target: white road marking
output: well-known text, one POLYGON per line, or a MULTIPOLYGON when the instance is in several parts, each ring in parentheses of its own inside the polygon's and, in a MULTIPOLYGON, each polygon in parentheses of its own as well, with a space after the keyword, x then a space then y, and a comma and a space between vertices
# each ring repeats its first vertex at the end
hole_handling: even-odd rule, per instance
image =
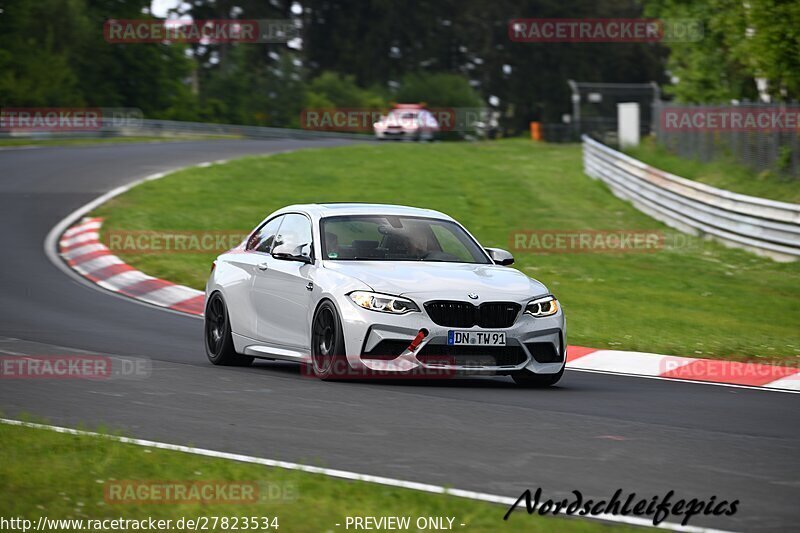
MULTIPOLYGON (((47 430, 65 434, 105 438, 116 442, 216 458, 323 475, 338 478, 420 491, 429 493, 449 495, 469 499, 510 506, 516 502, 517 498, 452 488, 417 482, 327 468, 245 455, 134 438, 107 435, 86 431, 10 419, 0 418, 0 423, 16 426, 47 430)), ((651 520, 635 517, 615 516, 608 513, 584 518, 649 527, 654 527, 651 520)), ((691 533, 729 533, 722 530, 662 522, 656 528, 691 533)), ((523 505, 521 513, 525 513, 523 505)))
POLYGON ((85 242, 96 242, 98 239, 98 233, 94 232, 86 232, 88 233, 83 233, 76 236, 60 240, 60 244, 62 247, 66 247, 85 242))
POLYGON ((62 239, 66 239, 79 232, 84 230, 91 229, 99 229, 102 223, 98 220, 90 220, 78 226, 74 226, 63 233, 62 239))
MULTIPOLYGON (((88 279, 60 259, 58 252, 59 240, 78 220, 106 202, 144 182, 156 180, 177 171, 193 167, 189 165, 147 175, 137 180, 111 190, 80 207, 59 221, 48 233, 43 244, 44 253, 52 263, 70 277, 85 286, 93 289, 136 304, 165 311, 183 316, 194 316, 181 311, 155 305, 135 298, 131 298, 116 291, 107 289, 88 279)), ((293 150, 285 150, 264 154, 265 157, 293 150)), ((227 160, 219 160, 215 162, 227 162, 227 160)))
POLYGON ((800 393, 800 373, 778 379, 762 386, 769 388, 789 389, 793 392, 800 393))
POLYGON ((139 298, 154 304, 168 307, 195 297, 204 293, 179 285, 172 285, 140 295, 139 298))
POLYGON ((116 264, 122 264, 124 261, 113 255, 105 255, 76 265, 73 267, 75 270, 84 274, 91 274, 91 273, 116 264))
POLYGON ((111 291, 117 291, 138 283, 154 278, 143 273, 137 270, 131 270, 112 276, 104 280, 98 281, 97 284, 111 291))
POLYGON ((589 354, 582 356, 569 364, 569 368, 577 368, 591 370, 614 371, 640 375, 658 375, 693 362, 691 358, 674 357, 648 353, 611 350, 598 350, 589 354))
POLYGON ((760 391, 795 394, 800 394, 800 390, 791 390, 787 388, 767 388, 773 385, 771 384, 760 386, 744 385, 706 381, 667 377, 652 375, 647 375, 629 374, 622 372, 597 370, 578 368, 572 367, 568 365, 567 370, 582 372, 612 375, 624 377, 629 377, 659 380, 674 382, 716 386, 723 387, 745 389, 760 391))
POLYGON ((85 245, 62 254, 63 257, 67 259, 73 259, 82 255, 93 252, 107 249, 106 246, 98 242, 85 245))

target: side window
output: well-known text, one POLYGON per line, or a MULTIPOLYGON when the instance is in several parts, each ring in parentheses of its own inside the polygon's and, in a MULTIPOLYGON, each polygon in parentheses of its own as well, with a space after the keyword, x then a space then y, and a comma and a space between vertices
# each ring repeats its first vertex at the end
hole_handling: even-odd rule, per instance
POLYGON ((247 245, 247 249, 266 253, 270 253, 274 240, 274 238, 285 216, 278 216, 265 224, 252 236, 247 245))
POLYGON ((284 221, 280 227, 279 233, 275 239, 275 245, 284 244, 289 245, 294 252, 298 254, 304 253, 310 256, 312 253, 312 234, 311 223, 305 216, 298 214, 288 214, 284 216, 284 221))

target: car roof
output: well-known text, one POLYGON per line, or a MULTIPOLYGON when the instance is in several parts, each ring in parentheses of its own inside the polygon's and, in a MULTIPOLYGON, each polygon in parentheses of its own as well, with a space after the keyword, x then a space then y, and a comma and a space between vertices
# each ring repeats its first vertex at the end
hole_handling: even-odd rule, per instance
POLYGON ((450 216, 435 210, 406 206, 388 204, 343 202, 334 202, 330 203, 302 204, 288 206, 275 213, 297 211, 319 218, 325 218, 335 216, 366 215, 386 215, 427 217, 453 220, 450 216))

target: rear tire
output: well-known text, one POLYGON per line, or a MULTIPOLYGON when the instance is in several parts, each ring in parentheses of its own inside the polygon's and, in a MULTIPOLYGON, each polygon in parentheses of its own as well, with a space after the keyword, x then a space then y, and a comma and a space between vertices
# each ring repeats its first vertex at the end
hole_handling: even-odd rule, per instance
POLYGON ((564 373, 564 367, 557 373, 553 374, 536 374, 527 370, 523 370, 512 374, 512 378, 518 386, 529 388, 545 388, 556 384, 562 377, 564 373))
POLYGON ((254 358, 250 356, 242 355, 236 352, 233 343, 229 317, 225 303, 220 293, 214 293, 207 302, 204 317, 204 343, 207 356, 210 362, 216 365, 231 366, 248 366, 253 362, 254 358))
POLYGON ((345 352, 344 337, 340 319, 337 311, 332 302, 326 300, 320 304, 315 313, 312 321, 311 342, 311 363, 314 374, 321 380, 333 380, 346 378, 349 368, 345 352))

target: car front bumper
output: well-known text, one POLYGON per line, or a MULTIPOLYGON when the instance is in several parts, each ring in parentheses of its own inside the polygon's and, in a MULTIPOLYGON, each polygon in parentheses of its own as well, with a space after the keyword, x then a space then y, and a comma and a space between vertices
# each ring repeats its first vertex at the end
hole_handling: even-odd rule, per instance
POLYGON ((503 328, 483 328, 476 326, 469 328, 441 326, 433 322, 420 301, 415 301, 422 311, 396 315, 361 309, 345 296, 338 302, 343 326, 348 364, 354 370, 364 372, 373 371, 385 373, 425 373, 447 375, 482 374, 492 375, 512 373, 525 370, 538 374, 555 374, 562 370, 566 357, 566 325, 562 309, 551 317, 535 318, 521 311, 511 327, 503 328), (492 347, 480 348, 473 346, 461 347, 447 346, 449 330, 484 332, 506 332, 506 349, 492 347), (428 333, 413 351, 407 348, 423 329, 428 333), (380 347, 388 344, 397 348, 383 353, 380 347))
POLYGON ((408 138, 413 136, 417 134, 417 130, 394 129, 378 130, 376 128, 375 133, 376 138, 380 139, 401 138, 408 138))

